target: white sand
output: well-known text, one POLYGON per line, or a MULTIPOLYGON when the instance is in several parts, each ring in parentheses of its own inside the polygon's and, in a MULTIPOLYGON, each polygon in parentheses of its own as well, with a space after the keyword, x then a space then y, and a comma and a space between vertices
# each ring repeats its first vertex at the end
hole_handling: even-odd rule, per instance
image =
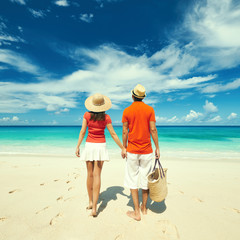
POLYGON ((215 159, 214 161, 188 158, 182 159, 172 156, 168 159, 163 157, 162 162, 163 166, 168 168, 168 183, 169 193, 165 201, 161 203, 152 203, 149 199, 148 208, 148 215, 142 217, 139 223, 126 216, 126 211, 131 210, 133 204, 130 197, 129 190, 123 188, 123 184, 125 161, 118 156, 114 157, 112 161, 104 165, 102 175, 102 184, 99 202, 99 214, 97 218, 90 217, 86 209, 88 198, 85 184, 86 180, 86 171, 85 164, 73 157, 58 157, 26 155, 0 155, 0 240, 25 240, 32 239, 37 240, 50 239, 65 240, 82 239, 102 239, 106 240, 135 239, 153 240, 157 239, 170 240, 180 239, 187 240, 235 240, 240 239, 240 159, 215 159))

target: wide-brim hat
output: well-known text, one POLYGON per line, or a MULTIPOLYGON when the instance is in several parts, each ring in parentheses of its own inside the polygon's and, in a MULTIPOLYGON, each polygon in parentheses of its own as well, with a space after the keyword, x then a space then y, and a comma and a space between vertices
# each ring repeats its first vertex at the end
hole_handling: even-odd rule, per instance
POLYGON ((132 95, 138 98, 142 99, 146 97, 146 92, 145 88, 140 84, 136 84, 138 85, 131 91, 132 95))
POLYGON ((96 112, 102 112, 106 111, 111 108, 112 103, 111 102, 110 98, 107 97, 107 96, 97 93, 87 98, 85 102, 85 106, 89 111, 96 112))

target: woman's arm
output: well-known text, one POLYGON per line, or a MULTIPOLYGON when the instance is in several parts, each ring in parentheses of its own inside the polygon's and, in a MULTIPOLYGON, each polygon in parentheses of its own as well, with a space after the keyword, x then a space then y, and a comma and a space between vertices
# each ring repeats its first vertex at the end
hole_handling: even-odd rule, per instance
POLYGON ((75 151, 77 157, 80 157, 80 150, 79 148, 82 142, 86 132, 87 126, 87 122, 85 118, 83 118, 82 126, 81 130, 79 134, 79 137, 76 149, 76 153, 75 151))
POLYGON ((122 157, 125 158, 126 154, 126 150, 124 146, 122 144, 120 140, 114 130, 112 124, 108 124, 106 125, 109 132, 111 136, 117 145, 121 148, 122 152, 122 157))

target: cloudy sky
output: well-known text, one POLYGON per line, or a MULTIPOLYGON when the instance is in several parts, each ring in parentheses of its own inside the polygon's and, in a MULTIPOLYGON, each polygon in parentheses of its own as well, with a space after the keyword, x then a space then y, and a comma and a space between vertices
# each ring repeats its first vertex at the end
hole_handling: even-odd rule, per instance
POLYGON ((108 111, 114 124, 120 124, 123 109, 132 103, 130 92, 138 82, 145 86, 147 92, 146 103, 154 107, 158 125, 240 125, 240 0, 235 0, 134 0, 0 0, 0 125, 79 125, 82 121, 82 116, 85 111, 84 102, 89 95, 98 92, 111 97, 113 108, 108 111))

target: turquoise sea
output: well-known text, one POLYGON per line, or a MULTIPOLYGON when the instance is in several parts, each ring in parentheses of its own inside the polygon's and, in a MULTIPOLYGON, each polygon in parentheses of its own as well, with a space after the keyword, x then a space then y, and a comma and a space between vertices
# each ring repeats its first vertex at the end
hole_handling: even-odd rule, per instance
MULTIPOLYGON (((220 126, 172 126, 159 126, 158 128, 159 141, 161 152, 174 153, 178 152, 184 155, 187 152, 199 153, 200 152, 209 152, 228 155, 240 156, 240 127, 220 126)), ((8 127, 2 126, 0 129, 0 154, 5 153, 10 154, 14 153, 33 154, 52 154, 57 155, 61 154, 68 155, 74 155, 75 149, 78 139, 79 132, 82 127, 78 126, 12 126, 8 127)), ((119 151, 117 146, 112 139, 106 128, 106 138, 108 149, 113 152, 119 151)), ((118 126, 119 127, 113 127, 121 140, 122 128, 118 126)))

